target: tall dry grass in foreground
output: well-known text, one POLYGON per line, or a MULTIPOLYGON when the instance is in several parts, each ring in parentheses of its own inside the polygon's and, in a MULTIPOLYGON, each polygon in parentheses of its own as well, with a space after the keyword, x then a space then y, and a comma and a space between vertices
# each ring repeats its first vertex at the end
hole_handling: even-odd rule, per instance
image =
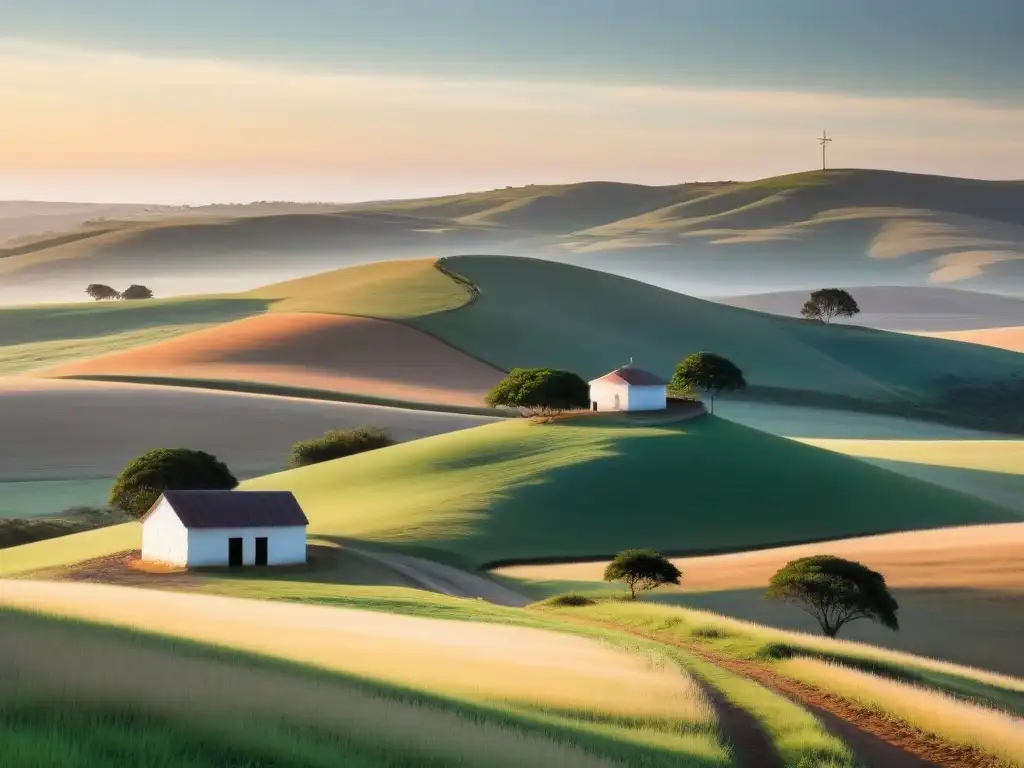
POLYGON ((893 715, 926 732, 953 743, 975 747, 1019 766, 1024 766, 1024 720, 999 711, 978 706, 932 690, 887 679, 838 664, 806 658, 795 658, 778 662, 777 669, 784 674, 855 701, 875 710, 893 715))
POLYGON ((575 768, 612 768, 616 761, 595 756, 566 743, 424 705, 374 695, 358 687, 342 685, 329 678, 319 680, 246 664, 244 659, 232 661, 197 656, 133 640, 80 632, 74 625, 43 624, 0 614, 0 701, 61 704, 83 709, 107 706, 207 723, 212 720, 238 726, 251 718, 323 728, 342 736, 402 752, 450 760, 457 764, 527 768, 539 765, 563 765, 575 768))

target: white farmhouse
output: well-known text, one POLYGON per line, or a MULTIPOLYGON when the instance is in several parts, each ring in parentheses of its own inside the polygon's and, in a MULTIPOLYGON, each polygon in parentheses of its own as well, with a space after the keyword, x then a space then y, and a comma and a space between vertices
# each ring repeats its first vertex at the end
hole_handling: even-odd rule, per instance
POLYGON ((619 368, 601 377, 589 382, 590 389, 591 411, 642 411, 663 410, 667 408, 667 382, 653 373, 628 365, 619 368))
POLYGON ((306 530, 308 520, 291 492, 209 491, 166 490, 143 518, 142 559, 188 567, 298 564, 306 562, 306 530))

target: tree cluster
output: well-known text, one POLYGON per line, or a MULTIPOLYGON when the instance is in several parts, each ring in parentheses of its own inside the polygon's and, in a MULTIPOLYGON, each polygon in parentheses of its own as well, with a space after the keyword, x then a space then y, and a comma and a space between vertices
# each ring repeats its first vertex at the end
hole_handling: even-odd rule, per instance
POLYGON ((136 300, 149 299, 153 298, 153 293, 148 287, 138 284, 133 284, 124 290, 120 292, 108 285, 104 284, 95 283, 87 286, 86 293, 92 298, 97 301, 112 300, 116 299, 127 300, 136 300))
POLYGON ((519 408, 525 415, 548 415, 564 411, 588 408, 590 403, 589 384, 575 373, 547 368, 516 368, 487 394, 485 401, 489 406, 519 408))

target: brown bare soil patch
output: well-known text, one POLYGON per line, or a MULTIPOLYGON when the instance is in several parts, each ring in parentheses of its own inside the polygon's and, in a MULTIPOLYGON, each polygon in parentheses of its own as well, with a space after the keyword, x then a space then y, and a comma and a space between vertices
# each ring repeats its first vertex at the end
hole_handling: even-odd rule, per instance
POLYGON ((418 330, 396 322, 361 317, 307 313, 270 313, 232 322, 139 349, 107 355, 46 370, 45 375, 58 377, 101 375, 138 376, 253 382, 300 388, 326 390, 398 400, 466 406, 482 406, 485 393, 504 376, 503 372, 471 357, 418 330))

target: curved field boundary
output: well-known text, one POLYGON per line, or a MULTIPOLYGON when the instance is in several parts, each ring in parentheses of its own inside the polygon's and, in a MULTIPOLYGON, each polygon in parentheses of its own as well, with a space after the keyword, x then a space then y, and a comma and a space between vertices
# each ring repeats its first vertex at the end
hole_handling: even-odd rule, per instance
POLYGON ((480 408, 405 401, 359 394, 293 387, 256 382, 151 376, 109 375, 91 375, 74 375, 57 377, 62 380, 73 380, 118 383, 156 385, 248 394, 252 394, 331 402, 349 403, 418 411, 485 416, 497 418, 518 418, 518 413, 502 409, 480 408))

